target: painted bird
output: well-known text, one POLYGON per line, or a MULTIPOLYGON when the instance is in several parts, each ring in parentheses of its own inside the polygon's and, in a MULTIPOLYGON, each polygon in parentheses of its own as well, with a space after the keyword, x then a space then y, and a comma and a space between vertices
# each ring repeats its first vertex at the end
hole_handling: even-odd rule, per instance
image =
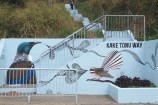
POLYGON ((120 55, 119 51, 113 51, 109 53, 105 58, 101 67, 102 68, 96 68, 94 67, 90 68, 90 73, 92 74, 93 78, 91 79, 87 79, 90 80, 100 80, 100 78, 104 77, 113 78, 113 76, 112 76, 107 72, 110 70, 121 69, 119 67, 121 66, 123 61, 122 60, 121 53, 120 55))
MULTIPOLYGON (((87 70, 81 68, 79 64, 75 63, 72 64, 72 69, 77 69, 77 71, 75 70, 61 70, 54 76, 52 76, 54 77, 47 81, 40 81, 38 82, 38 86, 42 86, 46 85, 52 81, 55 80, 53 79, 59 76, 64 76, 65 78, 65 82, 69 84, 72 84, 76 82, 87 70)), ((68 68, 70 69, 69 66, 68 68)))
MULTIPOLYGON (((32 61, 32 56, 31 58, 30 52, 33 46, 42 42, 24 42, 20 44, 17 49, 17 53, 13 62, 9 68, 34 68, 34 64, 30 61, 32 61)), ((32 84, 36 83, 35 72, 34 70, 8 70, 7 73, 7 79, 6 83, 9 84, 32 84)))

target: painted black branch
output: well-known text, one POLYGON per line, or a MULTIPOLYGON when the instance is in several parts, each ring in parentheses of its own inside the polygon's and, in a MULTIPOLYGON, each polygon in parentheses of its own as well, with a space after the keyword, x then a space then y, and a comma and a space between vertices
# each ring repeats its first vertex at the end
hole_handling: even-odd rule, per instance
POLYGON ((114 84, 115 84, 113 81, 109 80, 97 80, 91 79, 87 79, 87 81, 91 81, 100 82, 108 82, 114 84))

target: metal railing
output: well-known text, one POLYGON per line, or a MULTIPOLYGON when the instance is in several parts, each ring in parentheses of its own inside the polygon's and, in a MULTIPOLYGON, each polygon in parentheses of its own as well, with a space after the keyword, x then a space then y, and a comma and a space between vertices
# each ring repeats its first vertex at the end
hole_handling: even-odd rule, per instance
POLYGON ((145 40, 145 16, 143 15, 104 15, 94 21, 90 24, 73 33, 73 34, 69 36, 59 43, 52 47, 42 53, 39 59, 34 62, 35 66, 41 68, 58 68, 64 66, 68 64, 68 62, 72 61, 73 59, 78 57, 84 53, 86 53, 88 50, 101 42, 103 38, 107 39, 110 38, 114 38, 123 39, 123 38, 128 41, 129 38, 131 41, 138 40, 145 40))
POLYGON ((133 36, 133 39, 140 40, 144 40, 146 39, 145 30, 145 16, 143 15, 106 15, 105 18, 106 18, 105 23, 105 33, 104 33, 106 38, 110 37, 117 38, 128 38, 129 36, 133 36), (127 32, 127 34, 123 34, 125 33, 126 30, 127 32))
POLYGON ((94 21, 90 24, 73 33, 73 34, 67 37, 62 41, 54 46, 49 48, 49 49, 45 51, 41 54, 39 59, 34 62, 34 64, 37 66, 35 67, 50 68, 57 68, 61 67, 65 65, 69 62, 75 58, 79 57, 81 54, 85 53, 92 47, 98 44, 102 41, 103 37, 104 37, 102 33, 102 29, 104 28, 104 16, 101 17, 94 21))
POLYGON ((0 68, 1 75, 0 78, 0 97, 22 97, 20 96, 28 97, 28 102, 30 102, 30 97, 33 96, 74 96, 77 103, 77 88, 78 82, 77 84, 78 76, 78 70, 74 69, 58 69, 52 68, 54 69, 42 68, 19 68, 0 68))

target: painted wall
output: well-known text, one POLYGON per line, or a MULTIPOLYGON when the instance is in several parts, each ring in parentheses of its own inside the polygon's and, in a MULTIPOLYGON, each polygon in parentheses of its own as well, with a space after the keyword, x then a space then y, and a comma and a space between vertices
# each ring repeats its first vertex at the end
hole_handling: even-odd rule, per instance
MULTIPOLYGON (((80 75, 78 78, 78 93, 81 94, 96 94, 103 95, 108 94, 109 86, 109 82, 106 82, 106 80, 115 81, 116 78, 122 75, 126 75, 131 77, 135 77, 136 76, 142 78, 150 79, 153 82, 158 85, 157 76, 158 73, 157 68, 158 61, 157 55, 158 51, 157 50, 156 51, 157 47, 158 40, 154 40, 156 41, 142 42, 120 41, 114 42, 116 41, 103 42, 92 48, 86 49, 84 49, 84 45, 86 44, 80 45, 81 41, 75 46, 82 46, 81 52, 82 51, 86 51, 88 52, 84 54, 79 57, 75 56, 77 58, 69 62, 64 66, 61 68, 70 69, 77 69, 80 71, 80 75), (90 69, 94 67, 97 68, 103 68, 107 70, 105 74, 106 76, 101 77, 100 80, 94 80, 98 77, 92 75, 90 69), (114 78, 110 78, 106 75, 110 75, 114 78), (152 54, 155 54, 152 56, 152 60, 151 57, 152 54), (155 64, 157 66, 154 66, 154 62, 155 64)), ((32 56, 34 61, 39 58, 42 52, 48 49, 44 44, 46 44, 50 46, 54 46, 57 43, 63 39, 6 39, 4 50, 5 50, 5 67, 7 68, 11 65, 14 60, 16 53, 17 47, 20 43, 24 42, 37 41, 43 42, 43 44, 39 44, 34 46, 31 51, 30 53, 32 56)), ((37 93, 46 93, 46 91, 50 89, 53 85, 53 79, 48 85, 44 85, 41 89, 41 87, 37 87, 37 93)), ((42 81, 47 81, 54 77, 49 75, 50 72, 45 75, 45 78, 41 79, 37 72, 37 82, 42 81)), ((74 81, 65 80, 64 76, 70 77, 66 74, 61 77, 62 78, 65 85, 69 85, 67 84, 73 85, 74 81)), ((64 57, 64 53, 61 53, 60 58, 64 57)), ((70 49, 67 48, 67 52, 70 53, 70 49)), ((1 75, 7 75, 2 73, 1 73, 1 75)), ((63 94, 65 91, 67 90, 63 90, 63 94)), ((71 80, 71 76, 69 79, 71 80)), ((61 76, 60 73, 59 76, 61 76)))
POLYGON ((120 88, 115 85, 111 84, 109 86, 109 94, 113 99, 119 103, 151 103, 155 104, 158 103, 158 88, 120 88))
POLYGON ((3 50, 4 47, 5 39, 0 39, 0 67, 3 68, 4 66, 4 48, 3 50))
MULTIPOLYGON (((35 61, 39 59, 41 55, 44 52, 48 50, 49 52, 50 48, 49 50, 48 46, 53 46, 62 41, 64 39, 6 39, 4 46, 3 51, 5 51, 5 58, 3 62, 4 62, 3 67, 7 68, 11 67, 10 66, 14 61, 17 51, 18 46, 22 43, 25 42, 42 42, 42 43, 34 45, 30 52, 30 54, 32 57, 32 61, 34 64, 36 69, 37 68, 57 68, 62 66, 59 64, 63 62, 63 57, 68 63, 71 59, 70 58, 76 57, 82 53, 86 51, 87 51, 88 48, 91 48, 94 42, 95 41, 91 39, 85 40, 83 42, 83 39, 76 40, 75 43, 72 43, 72 41, 69 43, 64 44, 64 45, 57 49, 57 52, 53 52, 53 50, 50 52, 52 53, 51 57, 49 55, 51 54, 47 54, 47 56, 39 60, 43 61, 39 63, 40 62, 35 63, 35 61), (74 56, 71 54, 73 49, 71 48, 74 44, 75 50, 76 51, 74 51, 76 55, 74 56), (51 58, 52 56, 54 58, 51 58), (66 57, 67 55, 67 59, 66 57), (86 50, 85 48, 86 47, 86 50)), ((0 75, 6 76, 6 72, 4 73, 0 72, 3 73, 0 75)), ((95 40, 96 41, 102 41, 102 39, 97 39, 99 40, 95 40)), ((4 84, 4 83, 5 82, 1 83, 4 84)), ((68 38, 67 40, 69 40, 68 38)), ((47 76, 47 73, 46 74, 47 76)), ((37 76, 38 78, 38 75, 37 76)))
POLYGON ((3 67, 9 68, 9 66, 13 63, 17 50, 18 45, 23 42, 34 42, 38 41, 42 42, 42 44, 38 44, 36 45, 32 48, 30 53, 32 57, 32 61, 34 61, 39 58, 39 57, 41 54, 42 53, 46 50, 49 49, 43 44, 46 44, 50 46, 53 46, 58 43, 62 40, 64 39, 6 39, 4 47, 5 53, 5 66, 3 67))
MULTIPOLYGON (((108 69, 109 73, 115 78, 102 77, 101 80, 108 80, 115 81, 115 79, 122 75, 127 75, 131 77, 135 77, 135 76, 143 78, 142 77, 143 65, 142 65, 136 61, 132 55, 125 51, 122 50, 127 50, 135 52, 139 58, 143 61, 144 59, 142 54, 143 52, 143 48, 144 46, 142 42, 142 47, 133 48, 132 46, 129 48, 124 48, 120 46, 119 45, 121 43, 128 43, 132 44, 135 42, 104 42, 100 44, 92 49, 91 50, 91 51, 74 60, 70 63, 67 65, 71 66, 73 63, 77 63, 79 64, 81 68, 88 70, 79 80, 79 93, 82 94, 100 94, 105 95, 103 94, 108 94, 108 84, 107 82, 93 81, 87 81, 87 79, 91 79, 93 78, 89 70, 93 67, 97 67, 100 68, 105 60, 109 53, 115 50, 119 51, 120 55, 121 53, 122 61, 123 61, 121 66, 117 67, 121 69, 117 69, 111 70, 113 69, 108 69), (116 47, 110 48, 107 47, 107 43, 108 45, 109 43, 114 44, 118 44, 118 45, 117 49, 116 47), (100 55, 106 56, 105 57, 101 57, 94 53, 91 52, 94 51, 100 55)), ((113 61, 108 61, 111 62, 113 61)))
MULTIPOLYGON (((44 43, 42 44, 40 44, 33 47, 30 53, 32 55, 32 59, 33 63, 36 59, 38 59, 42 52, 43 52, 48 49, 44 44, 46 44, 50 46, 53 46, 58 43, 62 40, 64 39, 5 39, 5 42, 3 41, 5 43, 1 44, 2 49, 3 47, 2 51, 4 54, 3 58, 5 59, 1 59, 1 68, 9 68, 10 66, 13 62, 15 58, 17 52, 17 48, 20 43, 24 42, 28 42, 39 41, 44 43)), ((1 85, 5 84, 6 80, 6 70, 4 71, 5 70, 1 70, 0 77, 1 81, 0 82, 1 85)))
MULTIPOLYGON (((109 88, 109 82, 103 82, 107 80, 114 81, 115 81, 115 79, 122 75, 126 75, 131 77, 135 77, 135 76, 143 78, 142 77, 142 73, 144 66, 141 62, 144 62, 144 54, 143 56, 144 43, 142 42, 137 43, 133 42, 127 42, 123 41, 125 42, 103 42, 89 50, 88 52, 84 54, 70 62, 66 65, 61 68, 69 68, 73 69, 73 65, 76 64, 78 70, 81 71, 88 70, 78 76, 80 76, 80 78, 78 78, 78 93, 81 94, 93 94, 106 95, 110 92, 108 92, 109 88), (103 68, 107 68, 109 67, 111 68, 107 69, 108 73, 112 76, 115 78, 103 77, 99 80, 95 80, 95 78, 91 75, 90 70, 93 67, 98 68, 102 68, 103 65, 103 68), (116 64, 120 62, 123 61, 117 69, 110 67, 111 66, 118 65, 116 64), (115 55, 117 56, 110 57, 113 55, 114 51, 115 51, 119 52, 115 55), (114 62, 110 64, 112 65, 107 65, 102 62, 106 62, 107 59, 107 63, 114 62), (122 58, 117 61, 115 60, 119 58, 119 57, 122 58), (135 44, 139 46, 134 46, 135 44)), ((50 85, 44 85, 43 88, 39 87, 39 89, 37 86, 37 93, 41 94, 46 92, 42 92, 50 89, 54 86, 53 84, 53 80, 48 84, 50 85)), ((39 78, 38 77, 38 81, 47 81, 51 79, 52 77, 48 74, 43 80, 39 78)), ((66 80, 65 83, 67 82, 66 80)))
POLYGON ((149 79, 150 80, 158 86, 158 40, 155 40, 151 41, 146 41, 144 45, 145 45, 144 52, 145 60, 148 64, 145 65, 143 72, 143 78, 149 79))

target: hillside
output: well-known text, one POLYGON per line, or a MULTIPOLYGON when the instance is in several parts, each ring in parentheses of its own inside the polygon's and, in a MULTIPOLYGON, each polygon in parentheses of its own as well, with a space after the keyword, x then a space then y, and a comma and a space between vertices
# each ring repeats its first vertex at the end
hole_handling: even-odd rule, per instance
MULTIPOLYGON (((24 38, 35 38, 33 37, 42 38, 62 38, 67 36, 82 27, 82 26, 81 22, 74 22, 69 13, 65 10, 64 3, 61 2, 61 0, 51 0, 53 1, 52 6, 48 5, 48 1, 52 1, 50 0, 0 0, 0 37, 4 37, 11 38, 9 37, 19 38, 23 37, 24 38)), ((86 17, 86 16, 92 21, 104 14, 128 14, 128 10, 130 10, 131 11, 133 15, 145 15, 146 21, 146 31, 147 39, 149 40, 158 38, 158 0, 75 0, 75 5, 76 7, 83 16, 86 17)))
MULTIPOLYGON (((23 2, 18 4, 19 3, 9 2, 8 4, 5 2, 1 3, 0 8, 0 37, 15 38, 35 38, 33 37, 42 38, 50 38, 48 37, 55 38, 62 38, 67 36, 71 34, 75 31, 82 27, 82 24, 73 21, 73 18, 71 18, 69 13, 65 10, 64 4, 60 2, 55 2, 55 0, 52 4, 52 6, 48 6, 47 1, 45 0, 25 0, 24 4, 23 2)), ((10 0, 13 1, 17 1, 15 0, 10 0)))
POLYGON ((158 8, 157 10, 158 4, 158 0, 78 0, 78 2, 76 4, 79 10, 84 16, 88 16, 89 17, 91 21, 97 18, 104 14, 123 14, 127 15, 129 10, 131 11, 133 15, 145 15, 146 21, 146 34, 148 39, 157 39, 158 37, 158 8))

